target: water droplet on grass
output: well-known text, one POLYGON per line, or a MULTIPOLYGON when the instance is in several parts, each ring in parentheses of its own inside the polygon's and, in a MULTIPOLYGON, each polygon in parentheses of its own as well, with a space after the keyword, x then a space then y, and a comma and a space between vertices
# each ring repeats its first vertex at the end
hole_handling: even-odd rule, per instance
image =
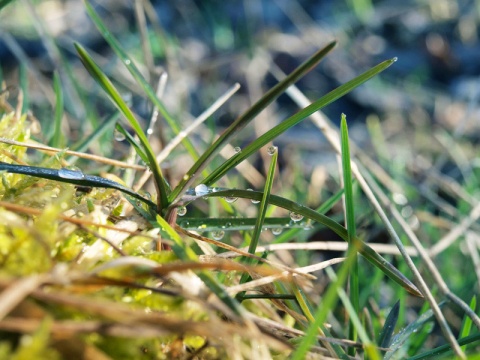
POLYGON ((130 65, 131 63, 132 62, 128 59, 126 59, 125 62, 126 65, 130 65))
POLYGON ((209 193, 209 188, 204 184, 200 184, 196 186, 195 189, 196 196, 203 196, 209 193))
POLYGON ((75 167, 67 167, 59 169, 58 173, 59 177, 66 179, 75 180, 79 180, 84 179, 85 176, 81 170, 75 167))
MULTIPOLYGON (((251 202, 254 204, 258 204, 260 201, 259 200, 251 199, 251 202)), ((249 189, 251 188, 247 189, 247 191, 253 191, 253 189, 249 189)))
POLYGON ((279 149, 275 146, 271 146, 269 147, 268 147, 267 151, 268 155, 269 155, 273 156, 276 152, 279 149))
POLYGON ((290 217, 292 221, 296 222, 300 221, 305 217, 302 215, 294 212, 290 212, 290 217))
POLYGON ((231 203, 235 202, 238 198, 236 197, 226 197, 224 198, 226 202, 231 203))
POLYGON ((113 135, 113 136, 115 140, 120 142, 125 140, 126 138, 126 136, 120 131, 116 129, 115 128, 113 135))
POLYGON ((177 211, 177 215, 180 216, 184 216, 187 212, 187 208, 184 206, 180 206, 177 211))
POLYGON ((271 229, 272 234, 278 236, 276 235, 280 235, 282 233, 283 229, 282 227, 275 227, 271 229))
POLYGON ((223 230, 218 230, 220 231, 216 231, 212 232, 212 238, 215 240, 220 240, 224 237, 225 233, 223 230))
POLYGON ((235 153, 240 153, 241 152, 241 148, 239 147, 235 147, 234 149, 235 153))

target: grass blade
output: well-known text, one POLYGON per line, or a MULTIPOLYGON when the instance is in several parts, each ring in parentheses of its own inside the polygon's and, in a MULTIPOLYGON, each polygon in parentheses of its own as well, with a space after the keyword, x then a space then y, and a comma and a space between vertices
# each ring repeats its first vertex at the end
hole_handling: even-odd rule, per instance
POLYGON ((390 346, 394 330, 398 320, 400 307, 400 301, 397 301, 389 313, 387 317, 384 325, 380 334, 378 341, 378 346, 383 348, 387 348, 390 346))
MULTIPOLYGON (((276 126, 258 138, 247 146, 239 153, 232 157, 219 167, 207 178, 202 182, 208 185, 212 184, 221 178, 227 172, 233 168, 271 141, 287 130, 300 122, 312 114, 348 93, 374 76, 383 71, 394 63, 398 59, 394 58, 381 63, 325 95, 321 98, 276 126)), ((175 189, 171 196, 175 193, 175 189)))
MULTIPOLYGON (((348 129, 345 114, 342 114, 340 127, 341 135, 342 162, 343 172, 344 193, 346 220, 348 239, 348 250, 355 258, 357 253, 357 244, 355 243, 356 235, 356 231, 354 205, 351 165, 349 144, 348 129)), ((350 301, 354 309, 356 316, 360 314, 359 295, 358 260, 354 259, 349 279, 350 283, 350 301)), ((357 336, 356 326, 353 326, 352 319, 350 319, 349 328, 349 339, 356 342, 357 336)), ((349 355, 355 356, 355 348, 349 348, 349 355)))
POLYGON ((79 170, 72 170, 67 168, 55 169, 40 167, 11 164, 0 162, 0 171, 4 171, 36 177, 51 180, 88 187, 109 188, 118 190, 128 195, 145 203, 152 209, 156 207, 154 203, 128 188, 114 181, 102 177, 85 174, 79 170))
MULTIPOLYGON (((172 117, 164 105, 157 96, 155 91, 141 73, 135 65, 133 61, 122 48, 117 40, 115 39, 91 5, 89 1, 85 1, 86 9, 90 17, 102 35, 126 67, 150 100, 162 115, 177 136, 181 130, 179 122, 172 117)), ((193 145, 187 137, 182 142, 193 159, 197 159, 198 155, 193 145)))
POLYGON ((55 107, 54 124, 54 130, 52 138, 50 142, 50 146, 58 148, 63 147, 64 143, 64 138, 61 127, 64 109, 64 101, 60 78, 57 71, 54 73, 53 82, 56 101, 55 107))
MULTIPOLYGON (((248 252, 251 254, 255 254, 259 239, 263 226, 266 215, 267 208, 269 204, 269 200, 275 172, 276 167, 277 163, 278 154, 278 150, 276 147, 272 147, 274 150, 271 161, 265 184, 261 202, 260 201, 259 208, 257 218, 255 225, 253 234, 249 245, 248 252)), ((240 280, 240 285, 246 282, 250 276, 248 272, 244 272, 240 280)), ((244 296, 245 292, 240 292, 235 298, 240 299, 244 296)), ((247 265, 252 265, 252 257, 245 260, 247 265)))
POLYGON ((206 167, 209 162, 221 149, 228 142, 242 129, 251 121, 267 106, 282 94, 290 85, 294 83, 302 77, 332 50, 337 42, 332 42, 317 52, 284 79, 266 93, 252 106, 244 113, 237 118, 224 132, 202 155, 189 170, 184 178, 172 192, 169 199, 172 202, 179 197, 194 180, 197 175, 206 167))
POLYGON ((11 2, 14 0, 1 0, 0 3, 0 10, 1 10, 11 2))
MULTIPOLYGON (((470 333, 472 325, 472 319, 466 315, 465 314, 463 321, 459 336, 461 338, 467 337, 470 333)), ((474 295, 470 303, 470 307, 475 313, 476 305, 476 296, 474 295)), ((462 350, 466 352, 466 346, 462 346, 462 350)))
MULTIPOLYGON (((377 267, 386 275, 401 286, 411 294, 419 297, 423 297, 414 284, 410 281, 396 268, 369 246, 359 239, 357 239, 359 246, 358 252, 370 262, 377 267)), ((328 217, 319 213, 314 210, 284 198, 271 194, 269 200, 271 205, 275 205, 295 213, 303 215, 303 216, 326 226, 340 236, 343 240, 348 241, 348 236, 347 231, 344 227, 328 217)), ((257 200, 261 201, 263 195, 262 192, 245 190, 234 189, 214 192, 204 195, 206 197, 233 197, 257 200)))
POLYGON ((151 170, 154 176, 157 193, 157 211, 159 212, 168 206, 167 190, 168 186, 162 174, 159 164, 156 162, 155 155, 150 145, 146 136, 140 126, 133 113, 124 101, 117 90, 105 74, 100 69, 87 52, 79 43, 74 43, 75 47, 83 64, 92 76, 99 84, 129 122, 139 139, 148 159, 147 163, 151 170))

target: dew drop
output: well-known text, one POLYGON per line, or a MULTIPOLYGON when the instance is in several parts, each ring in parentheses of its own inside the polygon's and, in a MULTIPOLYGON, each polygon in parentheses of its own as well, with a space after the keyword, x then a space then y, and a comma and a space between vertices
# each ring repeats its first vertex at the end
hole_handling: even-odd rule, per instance
POLYGON ((220 240, 224 237, 225 233, 225 231, 221 230, 217 231, 212 232, 212 238, 215 240, 220 240))
POLYGON ((241 148, 239 147, 235 147, 234 149, 235 153, 240 153, 241 152, 241 148))
POLYGON ((131 63, 132 62, 128 59, 126 59, 125 62, 126 65, 130 65, 131 63))
POLYGON ((267 148, 267 151, 268 155, 274 156, 273 155, 277 152, 278 148, 275 146, 271 146, 267 148))
POLYGON ((147 132, 146 131, 147 135, 152 135, 154 132, 154 130, 150 128, 146 130, 148 131, 147 132))
POLYGON ((226 197, 224 198, 226 202, 231 203, 235 202, 238 198, 236 197, 226 197))
POLYGON ((233 225, 232 224, 231 222, 227 222, 225 225, 225 228, 229 228, 233 225))
MULTIPOLYGON (((258 204, 260 201, 259 200, 251 199, 251 202, 254 204, 258 204)), ((252 191, 254 190, 250 188, 248 189, 246 190, 248 191, 252 191)))
POLYGON ((195 192, 196 196, 203 196, 208 194, 209 192, 209 188, 204 184, 200 184, 195 187, 195 192))
POLYGON ((305 217, 302 215, 294 212, 290 212, 290 217, 292 221, 296 222, 300 221, 305 217))
POLYGON ((126 138, 126 137, 123 133, 116 129, 114 129, 114 131, 113 136, 115 140, 120 142, 125 140, 126 138))
POLYGON ((276 236, 281 234, 283 230, 282 227, 275 227, 271 229, 272 234, 276 236))
POLYGON ((85 176, 81 170, 75 167, 71 166, 72 167, 67 167, 59 169, 58 173, 59 177, 66 179, 73 180, 79 180, 84 179, 85 176))
POLYGON ((396 62, 398 59, 398 57, 395 57, 391 60, 394 62, 396 62))
POLYGON ((180 216, 184 216, 187 212, 187 208, 184 206, 180 206, 177 210, 177 215, 180 216))

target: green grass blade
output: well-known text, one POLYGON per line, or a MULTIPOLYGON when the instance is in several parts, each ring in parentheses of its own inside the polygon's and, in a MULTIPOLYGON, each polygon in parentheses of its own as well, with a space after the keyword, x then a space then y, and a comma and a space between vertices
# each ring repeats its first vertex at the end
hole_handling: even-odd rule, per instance
MULTIPOLYGON (((341 136, 341 140, 343 176, 345 199, 345 206, 346 220, 348 239, 348 251, 355 257, 357 252, 356 249, 357 245, 355 244, 356 234, 356 229, 354 207, 354 202, 352 180, 348 130, 345 114, 342 114, 340 128, 341 136)), ((358 260, 354 260, 350 274, 350 301, 354 309, 356 316, 360 314, 359 295, 358 260)), ((357 340, 357 333, 355 325, 354 327, 351 319, 350 318, 349 335, 350 340, 355 341, 357 340)), ((349 355, 355 356, 355 348, 349 348, 349 355)))
MULTIPOLYGON (((345 190, 341 189, 320 205, 315 211, 321 214, 325 214, 328 211, 340 200, 345 190)), ((298 226, 300 227, 290 229, 277 236, 275 240, 272 242, 273 244, 282 243, 286 242, 293 238, 296 234, 303 230, 304 226, 298 226)))
MULTIPOLYGON (((259 204, 259 208, 257 218, 255 225, 253 234, 249 245, 248 252, 251 254, 255 254, 259 239, 263 226, 266 215, 267 208, 269 204, 269 200, 275 172, 276 167, 277 163, 278 154, 278 150, 275 146, 275 150, 272 156, 272 158, 267 176, 263 194, 261 202, 259 204)), ((245 283, 250 276, 247 272, 244 272, 240 280, 240 284, 245 283)), ((247 265, 251 265, 253 261, 252 257, 245 260, 247 265)), ((243 298, 245 292, 240 292, 242 293, 237 294, 236 298, 239 299, 243 298)))
MULTIPOLYGON (((414 284, 410 281, 396 268, 369 246, 359 239, 357 239, 359 246, 358 252, 371 263, 376 266, 386 275, 401 286, 411 294, 416 296, 423 297, 414 284)), ((302 215, 306 218, 313 220, 328 227, 346 241, 348 241, 348 236, 347 231, 344 227, 328 217, 300 204, 294 202, 290 200, 271 194, 269 200, 271 204, 302 215)), ((234 189, 214 192, 204 195, 206 197, 233 197, 257 200, 261 201, 263 195, 262 192, 245 190, 234 189)))
MULTIPOLYGON (((469 336, 470 334, 471 329, 472 325, 472 319, 466 315, 464 315, 464 317, 459 335, 460 338, 463 338, 469 336)), ((470 307, 475 313, 476 307, 476 296, 474 295, 470 303, 470 307)), ((466 351, 466 346, 462 346, 462 351, 466 351)))
POLYGON ((332 42, 317 52, 284 79, 272 88, 244 113, 237 118, 223 133, 202 155, 189 170, 184 178, 172 192, 169 199, 172 202, 186 190, 186 188, 192 184, 196 176, 207 166, 209 162, 221 149, 228 142, 242 129, 250 122, 266 107, 282 94, 289 86, 297 81, 309 71, 335 47, 336 42, 332 42))
MULTIPOLYGON (((137 68, 133 61, 123 49, 118 41, 115 39, 91 5, 89 1, 85 1, 85 5, 88 13, 93 22, 104 38, 118 56, 145 93, 150 100, 162 115, 177 136, 180 133, 181 129, 179 125, 180 123, 172 117, 161 100, 157 96, 155 91, 137 68)), ((187 138, 183 138, 182 143, 194 160, 198 159, 198 154, 190 140, 187 138)))
POLYGON ((130 196, 143 202, 153 209, 155 208, 155 204, 132 190, 118 183, 108 179, 97 176, 87 175, 79 170, 74 170, 66 168, 59 169, 55 169, 40 167, 11 164, 0 162, 0 171, 4 171, 46 179, 77 185, 88 187, 109 188, 118 190, 130 196))
MULTIPOLYGON (((276 138, 287 130, 300 122, 312 114, 348 93, 374 76, 385 70, 395 62, 396 58, 385 61, 365 72, 359 76, 340 86, 305 108, 276 126, 258 138, 247 146, 239 153, 232 157, 219 167, 208 177, 202 182, 206 184, 210 185, 216 182, 230 170, 246 159, 268 143, 276 138)), ((171 196, 175 193, 175 189, 171 196)))
POLYGON ((62 121, 64 109, 64 101, 60 78, 57 71, 56 73, 55 71, 53 79, 54 90, 56 99, 55 111, 54 122, 54 130, 52 138, 49 144, 53 147, 59 148, 63 147, 64 143, 64 139, 61 126, 62 125, 62 121))
MULTIPOLYGON (((453 356, 453 352, 449 344, 445 344, 436 348, 423 353, 410 357, 409 360, 437 359, 439 355, 447 353, 451 353, 453 356)), ((476 333, 466 337, 458 340, 459 345, 464 346, 476 342, 480 342, 480 333, 476 333)), ((472 359, 479 359, 476 357, 472 357, 472 359)))
POLYGON ((147 138, 134 115, 120 95, 118 91, 107 77, 89 55, 85 49, 80 44, 74 43, 75 47, 85 68, 88 70, 91 75, 103 89, 125 117, 128 121, 138 137, 141 144, 146 154, 148 159, 147 163, 151 170, 154 176, 157 193, 157 205, 159 213, 160 211, 168 206, 167 190, 168 186, 163 176, 159 165, 156 161, 155 155, 149 143, 147 138))
POLYGON ((0 0, 0 10, 1 10, 5 7, 14 0, 0 0))
POLYGON ((259 208, 257 217, 257 221, 255 225, 254 232, 249 247, 248 252, 253 255, 256 251, 256 250, 263 225, 266 215, 267 208, 269 204, 269 200, 275 172, 275 169, 277 164, 278 152, 277 148, 272 155, 272 158, 267 176, 263 194, 261 202, 259 204, 259 208))
POLYGON ((380 334, 378 341, 378 346, 383 348, 387 348, 390 346, 394 330, 398 320, 399 316, 400 305, 400 301, 397 301, 389 313, 387 317, 384 325, 380 334))

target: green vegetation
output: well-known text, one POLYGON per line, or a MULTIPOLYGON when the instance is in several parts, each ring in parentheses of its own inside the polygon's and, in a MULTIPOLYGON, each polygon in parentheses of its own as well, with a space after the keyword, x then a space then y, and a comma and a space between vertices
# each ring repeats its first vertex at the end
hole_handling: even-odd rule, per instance
MULTIPOLYGON (((83 6, 116 60, 105 59, 84 44, 72 41, 75 57, 69 58, 55 37, 49 34, 31 2, 0 1, 0 16, 23 6, 30 10, 37 34, 56 67, 51 80, 41 77, 46 93, 43 106, 31 105, 34 85, 28 76, 16 84, 17 90, 5 86, 8 74, 0 72, 0 197, 0 359, 218 359, 231 358, 262 359, 349 358, 353 356, 371 359, 432 358, 442 354, 463 358, 478 351, 480 319, 476 314, 476 298, 464 286, 476 287, 475 273, 458 246, 432 241, 446 233, 432 203, 421 203, 414 184, 388 156, 386 134, 376 118, 367 120, 378 163, 350 140, 346 115, 341 115, 339 131, 318 112, 373 78, 382 77, 397 59, 384 60, 309 103, 293 85, 315 68, 336 46, 335 40, 326 44, 285 77, 276 69, 271 72, 281 80, 221 130, 213 120, 220 106, 234 99, 237 86, 221 97, 195 121, 184 121, 186 115, 169 109, 163 95, 162 77, 153 65, 155 56, 169 63, 179 55, 178 44, 163 31, 147 1, 136 4, 138 33, 131 34, 142 46, 124 45, 111 30, 97 9, 87 0, 83 6), (336 153, 339 164, 329 186, 319 187, 313 176, 305 177, 300 149, 278 147, 283 135, 311 117, 336 153), (259 117, 286 92, 302 109, 261 131, 246 132, 259 117), (396 246, 369 243, 378 228, 387 233, 396 246), (318 258, 323 245, 345 253, 345 257, 318 258), (411 209, 410 220, 417 220, 416 230, 397 209, 411 209), (140 115, 139 99, 148 105, 148 116, 140 115), (329 231, 324 239, 340 241, 317 241, 321 231, 329 231), (420 204, 412 210, 407 200, 420 204), (130 92, 137 98, 131 102, 126 97, 130 92), (416 234, 432 243, 421 243, 416 234), (146 13, 152 26, 145 26, 146 13)), ((468 198, 478 182, 473 171, 463 185, 453 183, 464 197, 457 212, 467 219, 451 231, 475 247, 474 219, 466 223, 476 205, 468 198)), ((363 22, 374 7, 369 1, 352 9, 363 22)), ((25 60, 19 67, 32 76, 40 76, 34 66, 25 60)), ((324 172, 333 168, 316 164, 324 172)))

